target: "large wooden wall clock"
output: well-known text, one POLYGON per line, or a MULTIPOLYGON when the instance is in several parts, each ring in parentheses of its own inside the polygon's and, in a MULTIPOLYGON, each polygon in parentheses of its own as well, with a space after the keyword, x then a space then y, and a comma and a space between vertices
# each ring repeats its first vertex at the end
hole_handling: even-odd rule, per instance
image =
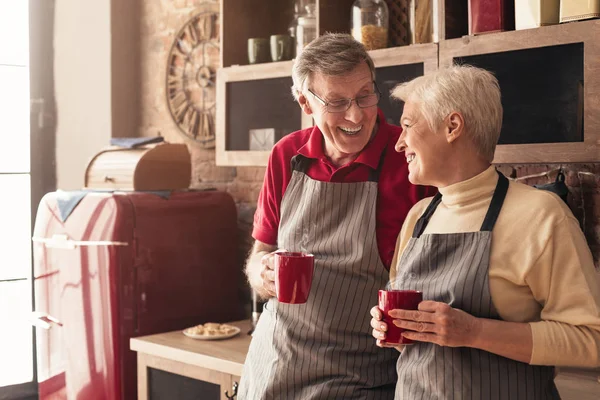
POLYGON ((219 66, 220 59, 219 16, 219 3, 210 2, 199 6, 199 11, 185 23, 176 35, 168 56, 166 83, 166 94, 169 111, 179 130, 187 137, 195 141, 204 148, 213 148, 215 144, 215 114, 216 102, 215 83, 216 71, 219 66))

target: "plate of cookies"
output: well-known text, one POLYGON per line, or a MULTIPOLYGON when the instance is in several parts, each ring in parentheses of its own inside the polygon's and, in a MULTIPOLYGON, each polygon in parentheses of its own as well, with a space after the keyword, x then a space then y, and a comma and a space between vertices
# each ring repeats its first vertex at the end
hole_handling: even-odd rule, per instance
POLYGON ((240 328, 232 325, 215 323, 205 323, 184 329, 183 334, 193 339, 208 340, 217 340, 230 338, 235 336, 240 333, 240 328))

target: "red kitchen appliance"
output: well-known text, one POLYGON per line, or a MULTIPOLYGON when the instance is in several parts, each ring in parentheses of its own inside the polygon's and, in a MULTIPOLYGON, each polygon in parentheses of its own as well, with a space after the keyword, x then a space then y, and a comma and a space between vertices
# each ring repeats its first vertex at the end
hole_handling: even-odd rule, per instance
POLYGON ((237 216, 235 204, 228 193, 216 191, 161 192, 58 192, 48 193, 39 205, 34 232, 34 257, 35 323, 37 327, 37 362, 40 400, 132 400, 137 398, 137 377, 136 354, 129 349, 129 340, 133 337, 180 329, 208 321, 221 322, 243 319, 244 313, 239 296, 242 268, 237 258, 237 216))

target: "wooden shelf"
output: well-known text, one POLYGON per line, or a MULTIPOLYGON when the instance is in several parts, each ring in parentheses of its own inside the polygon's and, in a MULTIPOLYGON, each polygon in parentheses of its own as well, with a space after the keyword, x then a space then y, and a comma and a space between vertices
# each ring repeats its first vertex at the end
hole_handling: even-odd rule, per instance
POLYGON ((272 1, 262 0, 220 0, 221 67, 228 67, 234 65, 248 65, 247 39, 259 37, 269 38, 272 34, 286 34, 289 22, 293 17, 293 2, 286 0, 276 0, 272 1))
POLYGON ((405 46, 374 50, 369 51, 369 54, 373 60, 376 68, 417 63, 424 63, 424 73, 427 74, 438 69, 438 46, 434 43, 428 44, 420 44, 405 46))
MULTIPOLYGON (((594 38, 600 37, 600 20, 591 20, 524 30, 494 33, 445 40, 435 43, 388 48, 369 52, 382 76, 390 77, 398 73, 399 79, 413 79, 416 69, 409 66, 422 65, 422 75, 452 64, 455 58, 468 60, 474 56, 500 54, 523 50, 574 44, 583 44, 582 64, 584 85, 580 98, 569 103, 571 108, 581 109, 580 115, 571 116, 568 127, 562 129, 573 131, 573 126, 579 124, 574 133, 560 143, 501 144, 497 148, 494 164, 592 162, 600 160, 600 41, 596 42, 594 38), (577 137, 578 132, 583 132, 583 137, 577 137)), ((285 32, 287 24, 292 17, 292 1, 272 0, 221 0, 222 66, 217 75, 217 118, 216 122, 217 148, 217 165, 240 166, 267 166, 269 151, 248 151, 241 148, 247 134, 243 129, 237 129, 235 134, 231 132, 227 122, 228 110, 233 105, 227 94, 233 83, 286 78, 291 78, 292 61, 247 65, 246 39, 250 37, 267 37, 272 34, 285 32), (233 135, 242 135, 241 144, 231 142, 233 135)), ((317 24, 319 33, 349 31, 350 12, 353 0, 315 0, 317 8, 317 24)), ((303 115, 298 106, 290 112, 289 118, 295 122, 288 125, 306 128, 312 125, 312 119, 303 115)), ((233 107, 237 118, 245 118, 244 107, 233 107)), ((264 93, 248 93, 244 96, 257 96, 257 100, 264 93)), ((281 84, 282 96, 287 95, 288 88, 281 84)), ((447 0, 439 0, 446 8, 451 3, 447 0)), ((401 104, 393 113, 401 112, 401 104)), ((392 122, 396 123, 397 115, 393 115, 392 122)), ((505 114, 511 111, 505 106, 505 114)), ((276 115, 274 120, 284 118, 276 115)), ((523 118, 532 118, 524 113, 523 118)), ((292 109, 285 100, 284 105, 292 109)), ((535 121, 528 121, 535 127, 535 121)), ((439 8, 443 14, 444 7, 439 8)), ((385 110, 387 116, 391 111, 385 110)), ((230 120, 229 125, 236 121, 230 120)))
POLYGON ((227 82, 252 80, 273 78, 286 77, 291 77, 291 73, 293 61, 283 61, 279 62, 275 62, 247 65, 236 65, 219 69, 218 74, 219 74, 218 78, 225 79, 227 82))

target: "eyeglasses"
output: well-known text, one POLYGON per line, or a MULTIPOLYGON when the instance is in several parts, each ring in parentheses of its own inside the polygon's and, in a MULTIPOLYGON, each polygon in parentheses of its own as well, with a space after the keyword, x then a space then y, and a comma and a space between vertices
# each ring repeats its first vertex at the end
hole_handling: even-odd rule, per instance
POLYGON ((324 100, 313 92, 311 89, 307 89, 323 106, 327 112, 332 113, 336 113, 345 112, 350 108, 353 100, 359 108, 366 108, 374 106, 378 104, 380 97, 380 93, 375 83, 374 84, 374 92, 366 95, 354 98, 342 99, 337 100, 329 102, 324 100))

